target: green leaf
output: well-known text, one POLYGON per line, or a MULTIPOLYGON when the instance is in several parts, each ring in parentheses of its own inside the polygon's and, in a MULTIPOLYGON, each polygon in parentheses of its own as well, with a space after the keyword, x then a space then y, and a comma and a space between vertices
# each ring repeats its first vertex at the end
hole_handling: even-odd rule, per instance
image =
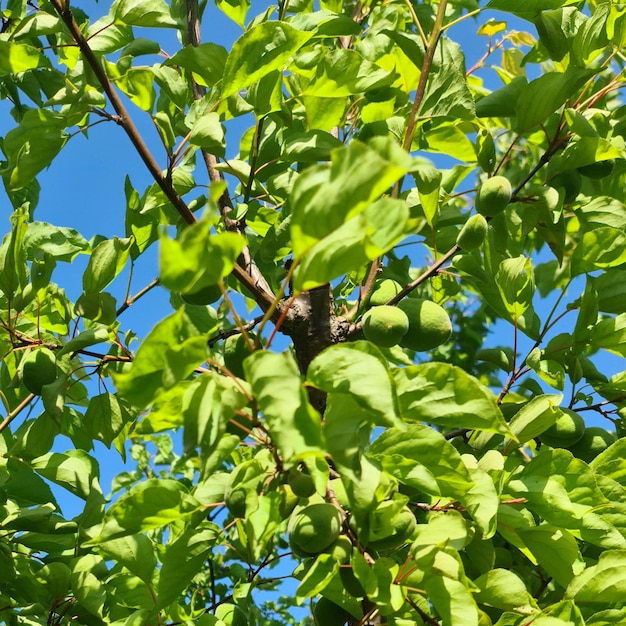
POLYGON ((216 0, 216 6, 227 16, 240 26, 244 26, 246 16, 251 4, 251 0, 216 0))
MULTIPOLYGON (((359 404, 356 398, 352 395, 341 393, 333 393, 328 397, 323 430, 326 440, 327 449, 343 476, 348 476, 352 484, 359 484, 362 472, 362 453, 367 439, 371 430, 370 421, 370 415, 366 408, 359 404)), ((368 506, 372 501, 370 497, 368 506)))
POLYGON ((368 449, 367 456, 381 465, 382 468, 403 483, 431 495, 458 498, 463 497, 468 489, 473 486, 473 481, 458 452, 442 435, 431 428, 417 424, 411 424, 404 430, 388 429, 375 440, 368 449))
POLYGON ((626 205, 617 199, 601 195, 594 198, 589 202, 582 205, 578 214, 581 220, 585 225, 585 232, 594 230, 595 228, 608 226, 619 230, 623 229, 624 223, 626 219, 626 205))
POLYGON ((329 554, 319 554, 304 575, 296 592, 296 598, 300 601, 316 596, 330 583, 330 581, 339 570, 339 563, 329 554))
POLYGON ((487 5, 487 8, 504 11, 526 19, 533 19, 540 11, 556 9, 570 3, 569 0, 490 0, 487 5))
POLYGON ((124 426, 128 414, 120 404, 116 395, 108 393, 98 395, 92 396, 85 414, 85 420, 86 426, 92 438, 102 441, 109 448, 115 437, 120 433, 124 426))
POLYGON ((315 36, 321 38, 354 35, 358 35, 362 30, 361 26, 347 15, 339 15, 333 11, 323 9, 312 13, 299 12, 290 19, 290 24, 299 30, 315 30, 315 36))
POLYGON ((568 531, 550 524, 543 524, 532 528, 518 530, 521 539, 547 573, 560 585, 565 588, 584 569, 585 564, 579 550, 576 538, 568 531))
POLYGON ((293 132, 286 136, 283 151, 281 158, 288 161, 309 162, 325 161, 330 159, 330 155, 333 149, 339 148, 343 145, 338 139, 328 132, 314 129, 306 132, 293 132))
MULTIPOLYGON (((164 63, 167 66, 179 66, 193 73, 194 77, 202 85, 206 87, 213 87, 223 76, 228 53, 224 47, 213 43, 203 43, 196 47, 189 45, 180 50, 164 63)), ((179 95, 185 97, 185 91, 179 95)))
POLYGON ((476 523, 485 539, 491 537, 495 534, 497 526, 497 516, 500 500, 498 491, 490 474, 478 467, 472 466, 473 457, 463 456, 462 458, 467 467, 473 484, 459 499, 476 523))
POLYGON ((579 604, 595 604, 620 603, 626 591, 626 550, 609 550, 601 554, 597 564, 591 566, 572 580, 565 592, 565 597, 573 599, 579 604))
POLYGON ((317 65, 315 74, 304 91, 305 96, 322 98, 340 98, 382 88, 391 84, 393 80, 393 74, 387 71, 363 58, 361 54, 355 50, 341 48, 328 51, 317 65))
POLYGON ((476 104, 476 113, 478 117, 511 117, 515 115, 516 111, 515 104, 528 85, 528 80, 524 77, 517 77, 499 89, 478 100, 476 104))
POLYGON ((83 288, 86 293, 98 293, 111 283, 122 270, 126 264, 132 243, 132 238, 119 239, 115 237, 112 239, 103 241, 96 246, 91 255, 86 269, 83 275, 83 288))
POLYGON ((521 92, 515 106, 517 119, 516 127, 519 132, 525 132, 545 121, 548 116, 557 110, 576 94, 581 87, 595 74, 595 70, 584 69, 571 66, 563 73, 552 73, 543 75, 527 84, 521 92))
POLYGON ((107 510, 99 536, 91 542, 97 544, 132 535, 145 531, 160 528, 174 522, 187 520, 195 513, 202 510, 201 504, 187 492, 186 488, 179 482, 173 479, 151 478, 144 482, 136 484, 107 510))
POLYGON ((80 233, 75 230, 70 228, 60 227, 44 222, 31 222, 28 227, 24 240, 27 255, 32 258, 35 251, 41 251, 60 261, 71 262, 80 252, 85 252, 89 249, 89 245, 87 241, 80 233))
POLYGON ((594 508, 607 501, 598 488, 592 471, 586 464, 572 456, 570 452, 562 449, 544 450, 508 482, 507 489, 513 496, 526 498, 528 508, 537 513, 550 523, 563 528, 581 528, 582 518, 594 508))
POLYGON ((24 287, 27 281, 26 272, 26 257, 23 243, 27 230, 27 214, 25 210, 16 210, 11 217, 11 233, 5 237, 0 248, 0 289, 8 300, 19 290, 24 287))
POLYGON ((63 345, 62 349, 57 354, 57 358, 67 354, 78 351, 91 346, 103 343, 108 342, 111 337, 108 329, 102 326, 95 326, 80 333, 75 337, 63 345))
POLYGON ((597 305, 599 311, 607 313, 618 314, 626 311, 626 270, 615 268, 609 268, 598 276, 589 278, 594 288, 598 298, 597 305))
POLYGON ((481 385, 477 380, 459 368, 448 364, 434 362, 391 371, 395 381, 401 416, 406 420, 417 422, 427 422, 450 428, 465 428, 483 430, 512 436, 492 393, 481 385))
POLYGON ((108 556, 114 558, 117 563, 119 563, 146 583, 150 584, 157 564, 155 551, 152 542, 146 535, 136 534, 104 542, 99 544, 99 549, 103 550, 108 556))
POLYGON ((208 285, 213 285, 231 272, 238 257, 246 242, 240 234, 227 232, 216 234, 211 233, 212 223, 206 219, 185 228, 176 240, 163 235, 160 242, 160 278, 163 285, 173 291, 184 293, 193 293, 208 285))
POLYGON ((368 206, 377 199, 410 168, 410 162, 405 152, 389 139, 380 138, 367 145, 354 141, 348 147, 335 150, 331 154, 332 166, 313 166, 300 175, 296 181, 290 199, 292 209, 291 232, 295 256, 300 257, 318 241, 331 234, 345 222, 365 211, 368 206))
POLYGON ((108 326, 112 325, 115 321, 117 317, 117 302, 110 293, 104 293, 91 292, 81 294, 75 304, 74 309, 75 314, 98 323, 108 326))
POLYGON ((183 434, 185 449, 189 450, 201 444, 208 454, 219 445, 220 440, 223 436, 230 421, 236 418, 248 406, 248 400, 238 383, 229 378, 210 372, 197 377, 186 389, 183 396, 181 409, 178 413, 182 412, 185 427, 183 434))
POLYGON ((151 112, 153 107, 156 95, 153 83, 154 81, 154 75, 151 69, 139 68, 132 68, 120 76, 115 78, 115 84, 122 92, 128 96, 132 103, 144 111, 151 112))
MULTIPOLYGON (((458 119, 469 120, 475 118, 475 109, 474 100, 468 86, 466 73, 465 58, 459 45, 443 35, 439 40, 432 64, 426 89, 419 112, 421 116, 430 118, 439 117, 452 117, 458 119)), ((391 38, 401 49, 417 70, 421 71, 424 57, 423 43, 417 36, 395 30, 384 30, 384 34, 391 38)))
POLYGON ((571 272, 573 276, 599 269, 603 269, 620 266, 626 263, 626 234, 620 229, 608 227, 600 227, 584 233, 582 239, 577 245, 572 256, 571 272))
POLYGON ((589 344, 597 348, 601 348, 626 357, 626 313, 622 313, 616 317, 600 320, 592 329, 589 338, 589 344))
POLYGON ((365 410, 372 424, 403 427, 397 416, 397 408, 393 380, 389 372, 386 361, 378 349, 368 342, 360 341, 347 344, 341 344, 329 347, 312 361, 307 371, 307 381, 312 385, 330 394, 350 394, 357 404, 365 410))
POLYGON ((474 597, 470 592, 466 585, 459 581, 447 577, 434 575, 428 577, 425 581, 424 587, 429 599, 441 617, 442 626, 478 626, 479 622, 478 611, 474 597))
POLYGON ((3 77, 12 74, 16 74, 41 67, 49 67, 49 61, 38 49, 29 45, 7 41, 0 41, 0 76, 3 77))
POLYGON ((70 580, 73 593, 79 605, 97 617, 102 617, 105 603, 107 599, 107 592, 105 584, 100 580, 90 571, 77 571, 72 573, 70 580))
POLYGON ((65 120, 61 114, 43 109, 30 109, 24 115, 18 127, 11 130, 4 137, 3 149, 8 159, 8 165, 1 170, 7 189, 12 190, 20 189, 29 184, 40 171, 49 166, 68 140, 68 135, 64 130, 65 120))
POLYGON ((617 441, 591 461, 590 466, 597 474, 614 480, 624 487, 626 487, 626 438, 619 438, 617 441))
POLYGON ((92 483, 98 479, 99 472, 97 463, 91 456, 81 450, 70 450, 65 453, 52 452, 34 459, 31 463, 32 468, 45 478, 63 487, 75 495, 86 500, 93 487, 92 483))
POLYGON ((224 129, 220 122, 219 114, 215 112, 210 112, 196 120, 191 129, 189 139, 190 143, 201 148, 210 153, 219 156, 224 156, 225 140, 224 129))
POLYGON ((289 465, 299 458, 312 454, 323 455, 325 447, 322 435, 320 417, 310 405, 295 362, 289 354, 277 354, 265 351, 257 351, 244 360, 244 370, 272 438, 285 462, 289 465))
POLYGON ((361 213, 340 226, 333 232, 314 245, 304 255, 294 274, 293 286, 296 291, 304 291, 326 283, 339 276, 358 270, 368 262, 388 252, 406 234, 409 212, 406 202, 389 198, 382 198, 371 204, 361 213))
POLYGON ((266 75, 275 70, 283 69, 294 54, 299 49, 311 38, 312 34, 299 31, 284 22, 269 21, 256 24, 249 29, 234 44, 225 65, 221 96, 225 98, 232 95, 256 82, 266 75))
POLYGON ((509 421, 509 429, 515 436, 518 442, 522 444, 533 439, 538 436, 550 427, 561 413, 558 408, 562 400, 562 395, 547 395, 536 396, 522 407, 509 421))
POLYGON ((112 5, 110 13, 114 18, 116 22, 134 26, 147 27, 162 27, 177 28, 181 26, 172 16, 168 4, 163 0, 120 0, 112 5))
POLYGON ((534 276, 531 259, 522 256, 515 258, 505 259, 500 264, 495 278, 503 303, 513 320, 520 318, 532 305, 532 301, 535 291, 534 276))
POLYGON ((191 374, 207 357, 206 337, 199 335, 188 336, 187 333, 192 330, 187 327, 184 309, 180 309, 157 324, 141 345, 131 366, 127 371, 113 374, 114 381, 121 396, 128 399, 135 406, 144 407, 152 401, 161 387, 170 388, 191 374))
POLYGON ((212 526, 208 528, 195 528, 187 530, 173 541, 165 546, 161 559, 162 565, 159 578, 157 597, 159 607, 163 608, 176 601, 192 579, 205 563, 219 537, 217 529, 212 526))
POLYGON ((504 610, 517 611, 521 613, 531 613, 535 604, 524 583, 515 573, 502 569, 494 569, 473 581, 479 590, 475 596, 476 602, 504 610))
POLYGON ((535 22, 541 43, 545 46, 549 53, 551 58, 556 61, 561 61, 571 49, 575 36, 578 31, 586 21, 585 16, 573 7, 568 7, 550 11, 542 11, 537 17, 535 22))

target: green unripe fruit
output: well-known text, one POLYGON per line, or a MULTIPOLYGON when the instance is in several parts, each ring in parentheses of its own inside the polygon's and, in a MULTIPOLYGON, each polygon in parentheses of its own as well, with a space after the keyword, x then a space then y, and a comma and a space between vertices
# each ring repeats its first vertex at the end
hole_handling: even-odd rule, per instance
POLYGON ((577 170, 566 170, 553 177, 549 182, 550 186, 559 189, 563 189, 564 193, 564 201, 566 204, 570 204, 574 202, 581 190, 582 184, 582 180, 580 174, 577 170))
POLYGON ((605 160, 586 165, 578 168, 578 172, 584 176, 594 179, 601 179, 610 175, 614 168, 615 162, 612 158, 608 160, 605 160))
POLYGON ((225 495, 225 504, 231 514, 234 518, 244 518, 246 511, 246 491, 240 488, 236 488, 227 492, 225 495))
POLYGON ((338 509, 329 503, 320 503, 310 505, 292 515, 288 527, 289 543, 295 553, 306 556, 312 556, 320 553, 330 547, 338 539, 341 529, 341 515, 338 509))
POLYGON ((31 351, 24 359, 22 370, 22 380, 26 388, 32 393, 37 395, 41 395, 43 386, 52 383, 56 378, 56 360, 55 355, 50 349, 42 347, 31 351))
POLYGON ((575 444, 569 448, 570 452, 576 457, 588 463, 615 442, 617 438, 615 434, 607 431, 600 427, 588 427, 585 431, 581 439, 575 444))
POLYGON ((480 214, 475 214, 469 218, 461 230, 457 238, 456 243, 462 250, 471 251, 479 248, 483 243, 487 233, 488 227, 486 218, 480 214))
POLYGON ((314 480, 310 475, 306 474, 295 468, 289 471, 289 479, 288 477, 289 484, 295 495, 302 498, 310 498, 316 491, 314 480))
POLYGON ((452 332, 452 325, 449 317, 442 307, 429 300, 415 298, 401 301, 397 307, 405 312, 409 320, 409 330, 400 342, 402 346, 415 351, 425 351, 433 349, 448 340, 452 332))
POLYGON ((326 598, 321 597, 315 605, 313 612, 314 622, 316 626, 344 626, 348 620, 349 616, 347 611, 326 598))
POLYGON ((585 424, 583 418, 577 413, 569 409, 562 409, 563 412, 549 428, 543 433, 539 437, 542 442, 553 447, 569 448, 576 443, 583 437, 585 430, 585 424))
POLYGON ((401 310, 393 306, 377 306, 367 311, 363 317, 362 322, 362 326, 365 337, 377 345, 383 347, 391 347, 397 345, 406 334, 409 328, 409 320, 406 314, 401 310))
POLYGON ((222 296, 222 293, 218 286, 214 285, 211 285, 204 287, 197 291, 192 293, 181 293, 181 299, 186 303, 192 305, 206 306, 215 302, 222 296))
POLYGON ((362 597, 366 595, 362 585, 356 577, 351 567, 342 567, 340 570, 340 577, 344 588, 347 593, 356 598, 362 597))
MULTIPOLYGON (((243 361, 251 352, 249 349, 248 343, 243 335, 240 334, 227 337, 224 342, 224 364, 231 373, 239 378, 244 378, 243 361)), ((250 342, 253 343, 255 338, 252 334, 249 334, 250 342)))
POLYGON ((476 210, 481 214, 487 217, 494 217, 503 211, 511 201, 512 193, 512 188, 508 179, 502 176, 493 176, 480 185, 476 194, 475 203, 476 210))
POLYGON ((401 291, 402 287, 399 283, 391 279, 384 279, 375 283, 374 288, 369 299, 369 306, 380 306, 385 305, 401 291))

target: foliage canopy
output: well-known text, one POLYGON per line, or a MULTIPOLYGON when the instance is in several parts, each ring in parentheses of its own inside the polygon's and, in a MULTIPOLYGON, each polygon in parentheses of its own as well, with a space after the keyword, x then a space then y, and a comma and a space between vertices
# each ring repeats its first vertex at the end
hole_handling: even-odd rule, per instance
POLYGON ((0 395, 4 409, 0 430, 0 622, 12 625, 81 624, 97 626, 327 623, 459 626, 606 625, 626 623, 626 371, 610 373, 606 353, 626 357, 626 108, 620 98, 625 63, 626 5, 606 0, 474 0, 404 1, 283 0, 254 7, 249 0, 117 0, 92 12, 66 0, 9 0, 1 5, 0 94, 13 117, 1 141, 0 172, 12 214, 0 250, 0 395), (115 236, 86 238, 70 225, 38 221, 39 175, 96 124, 104 124, 140 156, 151 185, 134 188, 135 171, 109 185, 126 198, 115 236), (154 289, 168 294, 171 309, 140 339, 126 321, 128 308, 141 309, 154 289), (133 463, 104 494, 98 460, 102 443, 133 463), (364 339, 361 320, 370 306, 401 307, 401 329, 388 310, 378 313, 382 347, 364 339), (219 11, 241 27, 241 35, 229 49, 216 43, 211 20, 219 11), (88 258, 77 295, 58 267, 88 258), (158 256, 152 283, 137 285, 138 269, 158 256), (63 516, 63 491, 82 502, 77 516, 63 516), (468 69, 463 50, 469 45, 485 53, 468 69), (590 427, 562 434, 574 415, 590 427))

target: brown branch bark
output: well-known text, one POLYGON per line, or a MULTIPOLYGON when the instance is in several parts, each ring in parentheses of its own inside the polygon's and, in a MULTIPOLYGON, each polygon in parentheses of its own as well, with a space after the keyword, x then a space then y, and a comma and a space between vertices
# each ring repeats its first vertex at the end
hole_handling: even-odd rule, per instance
POLYGON ((85 60, 89 65, 96 76, 111 104, 119 117, 118 123, 126 133, 149 172, 186 223, 191 224, 195 222, 196 218, 170 182, 163 174, 157 162, 152 155, 106 73, 74 18, 70 8, 61 0, 51 0, 51 4, 57 12, 68 29, 72 38, 80 50, 85 60))
MULTIPOLYGON (((66 26, 72 38, 80 50, 85 60, 93 71, 106 95, 118 116, 116 120, 126 133, 149 172, 183 219, 188 224, 192 224, 197 221, 187 205, 177 192, 169 179, 163 175, 162 171, 143 139, 117 92, 75 20, 70 7, 61 0, 51 0, 51 4, 66 26)), ((270 307, 274 300, 273 296, 260 272, 256 273, 250 271, 250 265, 245 259, 243 265, 235 265, 232 273, 239 282, 248 290, 264 312, 270 307)))
MULTIPOLYGON (((246 245, 238 260, 238 265, 252 278, 257 289, 273 299, 274 295, 270 286, 252 257, 249 249, 246 245)), ((245 237, 245 222, 230 218, 234 210, 232 199, 226 188, 218 200, 218 207, 223 218, 226 230, 238 233, 245 237)), ((201 44, 200 27, 197 0, 186 0, 187 35, 189 44, 195 47, 201 44)), ((217 158, 205 150, 200 150, 211 182, 218 182, 223 180, 222 173, 216 169, 217 158)), ((205 89, 192 78, 190 78, 194 100, 200 100, 205 94, 205 89)), ((255 174, 251 171, 251 177, 255 174)))

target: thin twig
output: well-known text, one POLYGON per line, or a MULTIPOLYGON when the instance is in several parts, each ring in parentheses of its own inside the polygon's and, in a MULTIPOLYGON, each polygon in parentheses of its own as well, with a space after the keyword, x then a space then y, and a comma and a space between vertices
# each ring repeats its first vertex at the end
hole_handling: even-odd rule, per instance
POLYGON ((12 412, 10 412, 7 416, 0 424, 0 433, 2 433, 19 414, 22 410, 26 408, 34 398, 35 394, 30 393, 12 412))
POLYGON ((123 304, 119 307, 116 313, 117 317, 120 315, 139 299, 154 288, 160 285, 160 280, 157 278, 155 278, 146 286, 138 292, 133 296, 127 297, 123 304))

